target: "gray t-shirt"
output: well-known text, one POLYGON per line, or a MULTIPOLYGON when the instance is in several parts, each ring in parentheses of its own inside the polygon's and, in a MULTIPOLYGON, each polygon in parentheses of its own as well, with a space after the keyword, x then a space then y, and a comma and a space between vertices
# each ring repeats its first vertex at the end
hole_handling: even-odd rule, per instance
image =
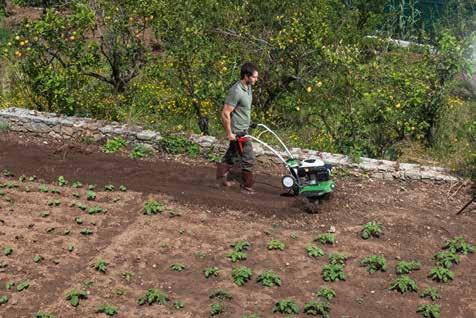
POLYGON ((233 133, 237 133, 243 131, 247 131, 250 125, 251 117, 252 91, 251 86, 245 86, 238 80, 229 90, 225 103, 235 108, 231 114, 231 129, 233 133))

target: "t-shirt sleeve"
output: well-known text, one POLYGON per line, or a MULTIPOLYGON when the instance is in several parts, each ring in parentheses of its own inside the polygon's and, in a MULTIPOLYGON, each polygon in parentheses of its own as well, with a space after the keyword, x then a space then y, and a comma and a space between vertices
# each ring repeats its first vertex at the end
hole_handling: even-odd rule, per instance
POLYGON ((239 96, 234 88, 232 87, 229 91, 227 97, 225 101, 225 103, 233 107, 236 107, 238 104, 239 100, 239 96))

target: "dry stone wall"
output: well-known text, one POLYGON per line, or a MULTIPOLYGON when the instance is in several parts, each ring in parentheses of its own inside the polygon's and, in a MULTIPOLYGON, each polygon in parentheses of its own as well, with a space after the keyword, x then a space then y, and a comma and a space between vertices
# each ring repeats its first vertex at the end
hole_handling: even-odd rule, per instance
MULTIPOLYGON (((159 140, 163 138, 159 132, 146 130, 139 126, 122 124, 117 122, 110 122, 78 117, 71 117, 19 108, 9 108, 0 111, 0 125, 8 126, 9 130, 16 132, 30 133, 41 136, 64 140, 86 138, 98 142, 114 137, 121 136, 129 142, 134 144, 141 143, 157 148, 159 140)), ((320 157, 326 162, 338 167, 346 167, 365 171, 373 177, 381 179, 420 179, 450 181, 457 181, 458 177, 452 176, 448 168, 428 166, 367 158, 363 157, 359 163, 355 163, 348 157, 344 155, 297 148, 293 148, 289 151, 296 157, 300 159, 311 157, 320 157)), ((212 136, 191 135, 189 138, 203 148, 207 149, 212 147, 222 149, 226 149, 227 143, 212 136)), ((271 151, 256 143, 254 147, 257 156, 274 156, 271 151)))

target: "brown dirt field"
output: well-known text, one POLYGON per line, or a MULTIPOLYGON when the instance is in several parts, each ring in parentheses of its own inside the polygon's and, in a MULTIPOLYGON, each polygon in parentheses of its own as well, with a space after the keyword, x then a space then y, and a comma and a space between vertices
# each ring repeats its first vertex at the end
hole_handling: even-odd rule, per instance
POLYGON ((460 216, 453 215, 470 198, 468 185, 429 182, 381 181, 350 174, 337 176, 337 191, 320 208, 319 214, 306 214, 294 198, 279 196, 279 178, 266 169, 257 176, 258 195, 242 197, 237 188, 225 189, 215 187, 213 166, 199 160, 193 164, 160 157, 147 160, 135 160, 127 157, 101 153, 96 146, 54 144, 50 141, 3 133, 0 137, 0 172, 7 168, 15 177, 0 176, 3 194, 0 198, 0 249, 11 245, 13 253, 7 256, 1 253, 0 261, 8 265, 0 269, 0 296, 9 295, 9 302, 0 306, 0 317, 32 317, 39 310, 61 317, 106 317, 95 310, 102 304, 110 304, 118 309, 117 317, 208 317, 212 300, 208 296, 217 289, 226 289, 234 298, 224 302, 225 312, 217 317, 239 317, 253 312, 262 317, 285 317, 272 311, 275 301, 290 297, 300 306, 301 314, 293 317, 306 317, 302 310, 305 303, 316 298, 314 294, 321 286, 329 286, 338 294, 330 303, 331 317, 422 317, 415 312, 418 305, 431 302, 415 293, 401 294, 388 288, 396 277, 395 266, 399 260, 419 259, 423 268, 410 274, 421 289, 428 286, 436 287, 440 292, 441 317, 476 318, 475 276, 476 260, 473 254, 461 256, 461 262, 451 269, 455 274, 454 280, 445 284, 432 281, 426 276, 436 261, 431 259, 448 239, 461 235, 474 245, 476 229, 473 205, 460 216), (321 276, 322 267, 327 263, 327 254, 338 251, 349 257, 345 267, 346 281, 324 282, 321 276), (158 288, 168 293, 171 302, 166 305, 139 306, 136 300, 150 288, 158 288), (370 274, 358 264, 361 258, 373 254, 384 255, 388 263, 388 271, 370 274), (251 244, 247 259, 233 263, 227 257, 232 242, 247 239, 251 244), (384 236, 364 241, 359 236, 362 224, 374 219, 383 224, 384 236), (273 269, 282 279, 282 287, 263 287, 255 280, 263 269, 273 269), (242 287, 234 285, 231 275, 232 267, 247 266, 253 270, 253 278, 242 287), (142 205, 151 196, 166 206, 164 213, 151 216, 142 214, 142 205), (88 290, 88 296, 75 309, 65 299, 65 294, 73 288, 88 290), (334 226, 337 244, 325 246, 312 241, 317 234, 326 232, 334 226), (89 208, 97 204, 108 210, 105 214, 89 215, 70 204, 79 201, 89 208), (316 259, 306 256, 305 247, 314 243, 325 251, 326 256, 316 259), (56 180, 61 175, 71 182, 79 179, 85 186, 80 189, 58 186, 56 180), (273 237, 286 244, 285 251, 270 251, 265 247, 273 237), (86 200, 86 184, 97 184, 97 201, 86 200), (128 192, 104 192, 103 186, 109 183, 127 186, 128 192), (220 276, 206 279, 202 269, 216 265, 220 270, 220 276), (101 258, 109 263, 106 274, 97 272, 92 266, 101 258), (42 193, 37 189, 44 183, 60 190, 60 194, 42 193), (171 271, 170 264, 183 263, 188 267, 182 272, 171 271), (19 182, 19 175, 37 176, 39 180, 19 182), (19 293, 15 287, 26 279, 31 285, 19 293), (176 300, 184 301, 185 308, 178 310, 171 305, 176 300), (49 207, 48 201, 59 198, 61 206, 49 207), (83 228, 91 228, 94 234, 86 236, 79 233, 83 228), (123 278, 123 272, 135 273, 129 282, 123 278), (17 283, 10 291, 4 287, 10 280, 17 283), (37 263, 32 260, 36 254, 45 258, 37 263), (83 225, 73 221, 76 216, 82 216, 83 225), (75 246, 73 253, 67 250, 68 243, 75 246), (48 217, 41 217, 41 211, 49 211, 48 217), (84 284, 85 280, 94 282, 88 288, 84 284), (19 186, 8 188, 7 183, 19 186))

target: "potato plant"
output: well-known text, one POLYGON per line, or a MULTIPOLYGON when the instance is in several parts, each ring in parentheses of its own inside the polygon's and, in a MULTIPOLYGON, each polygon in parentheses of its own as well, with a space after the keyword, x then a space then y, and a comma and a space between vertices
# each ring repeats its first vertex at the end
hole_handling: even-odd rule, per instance
POLYGON ((437 289, 430 287, 428 287, 423 290, 420 295, 421 298, 429 297, 432 301, 434 301, 441 298, 439 293, 437 289))
POLYGON ((364 258, 360 261, 360 266, 364 267, 366 266, 369 273, 373 273, 377 271, 380 271, 385 272, 387 268, 387 263, 384 257, 380 255, 371 255, 364 258))
POLYGON ((443 249, 446 249, 454 253, 458 253, 466 255, 469 253, 473 253, 475 249, 472 245, 466 242, 463 236, 458 236, 448 241, 443 247, 443 249))
POLYGON ((440 318, 440 305, 436 304, 424 304, 417 307, 417 313, 420 313, 423 317, 428 318, 440 318))
POLYGON ((250 268, 243 266, 235 268, 234 268, 231 273, 233 280, 234 281, 236 285, 241 286, 251 279, 252 275, 252 271, 250 268))
POLYGON ((346 275, 343 270, 344 270, 344 265, 340 264, 328 264, 323 267, 322 272, 322 276, 325 282, 326 281, 334 281, 338 280, 345 281, 346 279, 346 275))
POLYGON ((380 224, 375 221, 370 221, 364 225, 362 230, 361 233, 361 237, 364 239, 368 239, 372 237, 374 237, 379 238, 382 233, 382 228, 381 224, 380 224))
POLYGON ((158 289, 154 288, 148 290, 146 294, 138 299, 138 304, 141 305, 147 304, 150 305, 157 303, 163 305, 164 305, 169 301, 169 297, 168 294, 158 289))
POLYGON ((109 265, 106 261, 102 260, 98 260, 94 266, 95 269, 100 272, 105 273, 106 273, 108 265, 109 265))
POLYGON ((229 300, 233 299, 233 297, 230 293, 225 290, 221 289, 219 289, 212 292, 209 297, 211 299, 217 299, 221 301, 229 300))
POLYGON ((308 302, 304 305, 303 312, 308 315, 317 316, 319 315, 324 318, 330 318, 330 309, 329 305, 325 302, 321 302, 312 300, 312 301, 308 302))
POLYGON ((413 260, 411 261, 399 261, 396 266, 396 273, 400 275, 401 274, 409 274, 411 271, 418 270, 421 268, 421 264, 419 261, 413 260))
POLYGON ((436 254, 435 253, 434 259, 436 260, 436 264, 441 267, 448 268, 448 269, 452 267, 454 265, 452 264, 457 264, 460 262, 460 258, 459 255, 458 255, 453 252, 448 250, 449 251, 443 251, 436 254))
POLYGON ((71 306, 76 307, 79 305, 81 299, 86 299, 88 298, 88 294, 86 291, 82 290, 76 290, 74 289, 69 292, 68 292, 66 296, 66 300, 67 300, 70 302, 71 306))
POLYGON ((205 268, 203 271, 205 278, 209 278, 213 276, 215 277, 219 276, 219 268, 217 267, 207 267, 209 268, 205 268))
POLYGON ((222 303, 215 303, 211 305, 210 312, 210 316, 215 316, 220 314, 224 312, 224 307, 222 303))
POLYGON ((308 256, 311 257, 315 258, 320 257, 325 255, 325 254, 322 249, 321 249, 315 245, 310 245, 306 247, 306 251, 308 256))
POLYGON ((297 304, 291 299, 281 299, 283 300, 278 300, 275 304, 273 308, 273 313, 278 312, 284 314, 299 314, 300 310, 297 304))
POLYGON ((56 318, 56 316, 55 315, 40 311, 35 314, 35 318, 56 318))
POLYGON ((315 241, 318 241, 323 244, 327 244, 331 245, 335 244, 335 235, 331 233, 325 233, 318 235, 315 239, 315 241))
POLYGON ((419 289, 416 283, 413 279, 406 275, 402 275, 402 276, 397 277, 395 281, 391 284, 390 289, 391 290, 396 290, 403 294, 409 292, 415 292, 419 289))
POLYGON ((175 263, 171 265, 170 268, 174 271, 180 272, 185 270, 186 269, 186 265, 181 263, 175 263))
POLYGON ((334 253, 329 254, 328 258, 329 264, 338 264, 345 265, 347 258, 348 257, 343 254, 338 252, 334 252, 334 253))
POLYGON ((117 308, 110 305, 104 304, 97 309, 98 314, 99 313, 103 313, 109 316, 113 316, 117 314, 118 313, 117 308))
POLYGON ((321 287, 317 293, 316 294, 317 297, 322 297, 329 301, 333 299, 336 295, 336 293, 333 289, 326 287, 321 287))
POLYGON ((158 213, 162 213, 164 210, 164 206, 160 203, 155 200, 151 199, 150 199, 144 203, 144 214, 147 215, 153 215, 158 213))
POLYGON ((443 267, 438 267, 431 269, 431 270, 428 275, 428 277, 438 282, 441 282, 446 283, 453 279, 454 277, 454 273, 447 268, 443 267))
POLYGON ((268 242, 267 247, 268 250, 281 250, 281 251, 285 249, 285 244, 279 240, 273 239, 268 242))
POLYGON ((281 286, 282 281, 278 274, 271 270, 265 270, 259 274, 257 278, 257 282, 262 284, 263 286, 268 287, 277 286, 281 286))

